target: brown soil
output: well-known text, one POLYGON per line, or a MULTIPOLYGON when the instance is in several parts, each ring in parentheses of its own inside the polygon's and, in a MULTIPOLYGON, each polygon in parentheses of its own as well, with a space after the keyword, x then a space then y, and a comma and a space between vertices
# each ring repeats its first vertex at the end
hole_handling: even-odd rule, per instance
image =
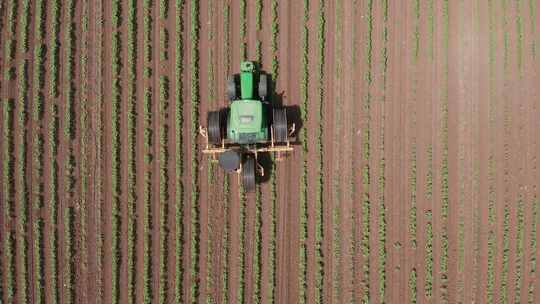
MULTIPOLYGON (((228 197, 223 187, 225 175, 217 165, 209 178, 208 160, 199 153, 205 140, 192 138, 191 25, 192 3, 199 4, 198 93, 198 122, 205 126, 207 112, 228 105, 225 95, 226 75, 238 72, 244 42, 248 59, 255 60, 260 42, 262 70, 270 72, 274 55, 271 50, 273 0, 262 0, 262 29, 256 29, 257 1, 246 1, 246 37, 241 37, 241 0, 185 2, 183 12, 182 130, 175 128, 176 90, 176 1, 168 1, 168 18, 159 18, 160 1, 152 2, 152 77, 145 77, 143 2, 137 1, 135 185, 128 185, 128 117, 129 113, 128 0, 121 4, 121 61, 120 162, 121 166, 119 302, 126 303, 129 296, 128 225, 134 223, 134 303, 144 302, 145 244, 144 173, 151 171, 151 302, 175 302, 175 286, 181 286, 183 302, 224 303, 224 292, 229 302, 268 303, 300 303, 303 292, 307 303, 315 303, 320 292, 323 303, 362 302, 412 302, 414 295, 418 303, 478 303, 507 301, 537 303, 540 289, 536 266, 540 254, 534 243, 540 241, 533 228, 540 219, 533 212, 538 195, 538 95, 539 69, 538 51, 540 14, 532 11, 527 2, 487 2, 433 1, 418 2, 388 1, 388 16, 383 1, 324 1, 324 57, 318 58, 320 1, 309 1, 307 25, 308 49, 303 48, 303 1, 277 1, 278 11, 276 99, 292 109, 289 116, 307 136, 307 152, 298 142, 293 153, 275 165, 276 186, 267 181, 260 185, 261 217, 257 218, 255 193, 247 193, 243 201, 236 175, 230 174, 228 197), (149 150, 144 143, 144 95, 146 87, 152 87, 152 145, 149 150), (301 181, 306 161, 307 240, 301 244, 301 181), (299 122, 304 50, 308 64, 306 121, 299 122), (183 158, 183 204, 176 206, 176 158, 183 158), (318 67, 323 58, 322 121, 317 120, 318 67), (160 76, 169 77, 168 109, 160 111, 160 76), (167 200, 160 201, 160 169, 167 160, 167 200), (316 225, 323 225, 322 263, 317 265, 316 225), (433 224, 431 279, 429 283, 427 224, 433 224), (163 124, 167 124, 167 159, 160 159, 160 139, 163 124), (168 30, 167 58, 161 58, 160 30, 168 30), (134 216, 130 217, 127 198, 133 186, 136 194, 134 216), (322 223, 317 223, 317 190, 322 190, 322 223), (306 273, 302 274, 301 247, 307 248, 306 273), (365 159, 365 131, 369 126, 369 157, 365 159), (275 242, 275 269, 270 269, 271 244, 275 242), (225 27, 224 5, 230 4, 229 28, 225 27), (323 132, 321 154, 316 140, 319 125, 323 132), (176 135, 183 134, 182 151, 176 151, 176 135), (318 267, 322 267, 322 290, 317 290, 318 267), (369 222, 369 239, 363 239, 365 217, 369 222), (277 194, 274 219, 271 214, 273 190, 277 194), (369 200, 369 218, 363 213, 364 199, 369 200), (182 263, 183 277, 176 277, 177 262, 182 263), (192 189, 192 172, 197 172, 197 189, 192 189), (192 299, 191 287, 198 284, 197 299, 192 299), (362 256, 362 244, 369 245, 369 256, 362 256), (161 259, 165 257, 167 274, 160 271, 161 259), (322 178, 316 170, 319 158, 323 164, 322 178), (491 237, 494 241, 493 257, 487 243, 491 237), (151 163, 144 162, 145 153, 154 155, 151 163), (195 239, 197 261, 190 250, 195 239), (448 211, 442 204, 448 190, 448 211), (260 257, 254 243, 260 237, 260 257), (198 159, 198 168, 192 168, 192 158, 198 159), (428 283, 432 284, 432 296, 427 296, 428 283), (198 155, 192 155, 193 144, 198 146, 198 155), (192 201, 192 190, 198 191, 197 200, 192 201), (275 222, 275 236, 272 240, 271 224, 275 222), (184 216, 176 219, 177 206, 184 216), (362 183, 370 181, 366 194, 362 183), (182 231, 183 243, 175 243, 182 231), (324 188, 316 189, 320 177, 324 188), (272 286, 271 270, 277 279, 272 286), (183 256, 175 256, 179 246, 183 256)), ((112 1, 76 1, 75 20, 88 16, 88 32, 75 22, 74 78, 66 76, 66 25, 60 26, 60 96, 50 98, 52 37, 52 1, 47 1, 44 118, 34 121, 35 17, 33 12, 29 26, 29 52, 22 52, 18 40, 15 59, 10 61, 4 48, 0 57, 0 100, 14 100, 12 133, 5 129, 6 114, 2 105, 0 134, 15 136, 14 146, 7 147, 7 137, 0 141, 2 168, 11 160, 15 165, 11 172, 28 186, 29 210, 26 234, 19 225, 22 209, 19 203, 11 214, 7 202, 17 202, 21 189, 0 177, 1 302, 12 302, 7 295, 9 274, 14 276, 19 299, 24 285, 28 283, 29 301, 36 301, 40 288, 45 288, 46 303, 53 302, 51 243, 55 227, 59 231, 57 289, 63 303, 68 303, 66 277, 74 273, 75 303, 112 302, 112 253, 112 104, 112 1), (59 104, 58 162, 59 192, 57 227, 52 226, 50 172, 53 165, 48 128, 53 118, 50 104, 59 104), (6 76, 10 67, 18 73, 23 60, 28 60, 28 96, 24 129, 18 128, 19 75, 11 81, 6 76), (75 82, 75 137, 70 141, 64 132, 67 103, 67 83, 75 82), (44 135, 44 174, 36 173, 32 150, 37 133, 44 135), (65 223, 67 211, 74 211, 72 236, 73 260, 67 261, 65 223), (16 237, 15 268, 11 274, 5 254, 8 230, 16 237), (68 193, 66 167, 70 147, 75 161, 75 192, 68 193), (43 258, 34 243, 36 222, 41 217, 45 224, 43 258), (21 133, 25 133, 26 176, 17 176, 21 133), (35 207, 37 183, 44 183, 45 209, 35 207), (44 259, 44 287, 36 280, 36 258, 44 259), (83 99, 88 99, 88 125, 80 125, 83 99), (83 159, 87 159, 86 195, 81 185, 83 159), (28 245, 27 260, 22 261, 20 251, 23 239, 28 245), (86 76, 80 59, 88 55, 86 76), (27 264, 28 282, 22 277, 23 264, 27 264)), ((1 3, 0 41, 8 41, 8 13, 12 0, 1 3)), ((62 3, 62 23, 66 22, 67 4, 62 3)), ((17 18, 17 41, 22 18, 17 18)), ((25 13, 20 2, 17 16, 25 13)))

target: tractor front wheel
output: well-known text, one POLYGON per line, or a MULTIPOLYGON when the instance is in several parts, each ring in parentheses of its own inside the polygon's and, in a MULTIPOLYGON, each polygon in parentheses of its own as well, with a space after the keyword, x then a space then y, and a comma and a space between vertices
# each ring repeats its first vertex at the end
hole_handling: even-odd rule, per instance
POLYGON ((255 160, 253 156, 249 155, 250 156, 246 156, 242 166, 242 182, 244 189, 246 192, 250 192, 254 190, 255 188, 256 181, 255 176, 255 160))
POLYGON ((274 141, 278 143, 284 143, 287 141, 288 137, 288 128, 286 110, 285 108, 275 108, 277 109, 273 109, 273 123, 274 137, 274 141))
POLYGON ((222 140, 221 118, 220 111, 212 111, 208 113, 208 140, 210 144, 216 145, 220 145, 222 140))

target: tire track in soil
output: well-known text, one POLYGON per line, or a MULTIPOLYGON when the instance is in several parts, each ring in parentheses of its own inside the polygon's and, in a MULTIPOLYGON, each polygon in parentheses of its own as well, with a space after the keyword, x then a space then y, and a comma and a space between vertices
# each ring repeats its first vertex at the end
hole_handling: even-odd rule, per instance
POLYGON ((355 236, 352 232, 354 218, 350 216, 353 214, 352 183, 352 171, 348 169, 353 158, 353 107, 354 101, 353 96, 353 92, 350 88, 353 82, 353 76, 356 70, 353 61, 353 29, 352 24, 353 18, 353 3, 349 1, 343 1, 341 5, 339 16, 343 21, 339 21, 342 27, 342 34, 338 34, 340 38, 339 64, 338 69, 340 74, 338 77, 340 94, 342 103, 341 109, 339 109, 343 114, 341 122, 342 125, 340 137, 341 141, 340 148, 340 157, 341 167, 345 171, 340 179, 339 187, 341 188, 341 201, 340 212, 342 215, 341 235, 345 237, 341 238, 340 250, 342 253, 342 259, 340 272, 342 291, 341 299, 345 302, 351 302, 353 295, 353 278, 352 267, 353 259, 351 249, 351 238, 355 236))
MULTIPOLYGON (((290 204, 299 200, 297 192, 300 166, 301 160, 297 150, 288 156, 284 161, 277 165, 278 201, 278 268, 278 287, 277 291, 279 302, 296 302, 298 298, 297 289, 288 287, 298 285, 298 276, 294 277, 288 276, 298 272, 298 254, 299 250, 298 243, 299 230, 298 223, 298 208, 290 204)), ((292 31, 301 29, 299 25, 293 22, 292 16, 299 16, 302 11, 300 7, 300 2, 295 2, 279 6, 279 23, 280 29, 279 54, 280 70, 282 71, 278 86, 278 92, 283 91, 284 95, 283 105, 287 106, 296 105, 300 102, 299 90, 299 69, 292 64, 296 58, 300 58, 301 41, 297 38, 300 34, 292 31)))
POLYGON ((100 165, 97 154, 98 153, 99 141, 96 130, 100 127, 96 120, 97 111, 99 108, 98 99, 101 94, 99 88, 101 86, 98 68, 101 61, 100 54, 100 47, 101 41, 97 39, 98 23, 97 17, 101 14, 97 12, 99 5, 94 1, 88 1, 88 32, 89 30, 87 51, 88 61, 88 110, 89 124, 88 143, 90 150, 88 154, 90 166, 88 179, 90 187, 88 187, 87 204, 88 215, 86 231, 87 237, 87 249, 92 248, 87 254, 88 270, 86 283, 87 293, 87 299, 94 299, 96 302, 99 297, 98 287, 98 280, 100 268, 98 255, 98 242, 99 234, 97 231, 99 216, 99 212, 95 209, 99 208, 100 201, 97 197, 99 190, 95 189, 98 183, 96 179, 100 178, 100 174, 96 174, 96 170, 100 165))
MULTIPOLYGON (((208 229, 209 219, 209 205, 210 199, 213 195, 213 191, 214 186, 208 183, 208 167, 210 163, 206 161, 201 154, 196 156, 199 158, 198 177, 198 181, 200 189, 199 202, 200 243, 199 248, 199 291, 199 300, 207 301, 207 281, 210 277, 207 261, 208 257, 208 245, 210 233, 208 229)), ((207 53, 211 46, 208 36, 210 29, 210 23, 208 17, 209 0, 205 1, 201 1, 199 7, 200 32, 199 53, 199 94, 200 98, 199 111, 202 115, 199 115, 200 122, 205 121, 205 113, 208 113, 210 106, 210 99, 209 92, 210 84, 208 78, 208 71, 210 58, 207 53)), ((196 144, 202 149, 204 145, 202 138, 199 136, 196 144)))
POLYGON ((318 160, 321 156, 317 144, 317 134, 320 123, 317 116, 319 95, 318 78, 318 47, 317 26, 319 10, 321 9, 319 1, 312 1, 309 6, 309 18, 307 26, 309 31, 308 42, 308 70, 314 73, 308 73, 308 97, 307 112, 310 118, 304 124, 307 134, 306 138, 308 138, 307 149, 308 153, 305 156, 307 160, 307 183, 306 187, 307 197, 307 238, 306 243, 307 255, 306 282, 307 286, 306 295, 306 303, 316 303, 321 299, 317 289, 316 276, 318 276, 317 245, 317 203, 318 197, 317 188, 319 176, 317 170, 318 160))

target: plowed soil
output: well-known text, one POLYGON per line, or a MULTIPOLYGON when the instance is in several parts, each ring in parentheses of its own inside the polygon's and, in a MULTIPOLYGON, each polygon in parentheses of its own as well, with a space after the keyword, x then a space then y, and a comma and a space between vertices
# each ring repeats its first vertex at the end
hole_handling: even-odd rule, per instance
POLYGON ((540 281, 537 277, 539 201, 540 60, 538 46, 540 39, 538 1, 360 0, 251 0, 138 0, 6 0, 0 2, 0 163, 0 303, 540 303, 540 281), (242 60, 254 60, 272 79, 270 103, 287 108, 289 123, 297 126, 292 141, 295 150, 280 161, 261 156, 264 171, 254 192, 245 193, 236 174, 227 174, 200 151, 206 146, 198 125, 205 126, 208 112, 229 106, 225 91, 228 75, 238 73, 242 60))

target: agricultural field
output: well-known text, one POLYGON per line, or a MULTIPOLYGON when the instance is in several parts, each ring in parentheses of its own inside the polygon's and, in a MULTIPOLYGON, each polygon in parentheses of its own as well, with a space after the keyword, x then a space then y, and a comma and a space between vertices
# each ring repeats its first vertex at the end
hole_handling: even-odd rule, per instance
POLYGON ((537 273, 538 250, 540 127, 540 16, 538 0, 251 0, 1 0, 0 13, 0 303, 532 303, 540 303, 540 279, 537 273), (298 109, 288 114, 296 125, 294 151, 281 161, 267 164, 265 177, 253 192, 245 192, 235 174, 228 175, 201 153, 206 141, 198 132, 209 111, 226 106, 227 75, 237 73, 242 60, 258 61, 274 82, 270 101, 298 109))

